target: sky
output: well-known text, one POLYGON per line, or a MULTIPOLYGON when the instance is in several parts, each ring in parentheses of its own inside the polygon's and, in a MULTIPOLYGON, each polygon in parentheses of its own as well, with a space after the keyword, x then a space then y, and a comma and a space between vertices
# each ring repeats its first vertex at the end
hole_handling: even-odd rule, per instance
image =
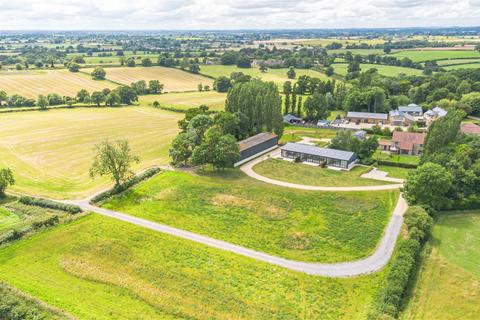
POLYGON ((0 30, 145 30, 200 29, 291 29, 314 28, 408 27, 455 26, 480 26, 480 0, 343 0, 339 1, 329 0, 13 0, 0 0, 0 30))

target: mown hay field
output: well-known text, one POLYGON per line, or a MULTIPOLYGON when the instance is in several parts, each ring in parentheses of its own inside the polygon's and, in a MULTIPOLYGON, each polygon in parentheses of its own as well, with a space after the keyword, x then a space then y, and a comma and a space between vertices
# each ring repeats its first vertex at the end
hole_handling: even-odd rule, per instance
POLYGON ((385 271, 372 275, 352 278, 336 279, 311 276, 291 271, 230 253, 98 215, 92 214, 0 249, 0 279, 31 295, 80 319, 364 319, 373 297, 382 280, 385 271))
POLYGON ((140 156, 141 162, 133 168, 139 170, 154 164, 165 164, 169 163, 168 150, 171 141, 178 132, 177 121, 181 119, 182 114, 149 108, 139 107, 109 108, 91 108, 61 109, 57 110, 10 113, 0 115, 0 167, 11 167, 17 181, 12 190, 21 192, 58 198, 77 198, 88 195, 105 187, 111 182, 107 179, 99 178, 92 180, 88 173, 94 154, 94 145, 105 139, 128 139, 135 154, 140 156))
POLYGON ((219 111, 224 110, 225 105, 226 93, 220 93, 211 89, 211 91, 193 92, 170 93, 158 95, 147 95, 139 97, 139 105, 152 106, 154 101, 158 101, 161 107, 171 107, 177 109, 181 109, 185 110, 203 105, 207 105, 212 110, 219 111))
MULTIPOLYGON (((106 78, 115 82, 120 83, 125 85, 129 85, 133 82, 144 80, 148 83, 149 80, 159 80, 164 86, 164 92, 171 92, 194 91, 198 90, 198 84, 209 85, 211 89, 213 86, 213 79, 208 78, 200 75, 194 74, 174 68, 169 68, 156 66, 154 67, 121 67, 105 68, 106 74, 106 78)), ((83 70, 84 71, 90 73, 93 69, 88 68, 83 70)))
POLYGON ((88 75, 81 73, 73 73, 66 70, 47 70, 39 71, 0 71, 0 90, 4 90, 8 95, 17 94, 31 98, 36 98, 40 94, 46 95, 52 93, 56 93, 62 96, 75 96, 79 90, 86 89, 91 92, 108 88, 112 89, 117 87, 118 85, 109 81, 98 81, 94 80, 88 75))
POLYGON ((443 67, 447 70, 451 70, 466 69, 480 69, 480 59, 478 63, 458 64, 443 67))
MULTIPOLYGON (((225 76, 229 77, 234 72, 242 72, 255 78, 259 78, 265 81, 273 81, 278 85, 280 90, 282 90, 283 83, 288 80, 292 81, 292 83, 296 81, 296 79, 288 79, 287 74, 288 68, 268 69, 265 73, 261 72, 258 68, 239 68, 235 66, 227 65, 201 65, 200 68, 201 68, 200 73, 211 76, 215 78, 221 76, 225 76)), ((297 78, 302 75, 307 75, 311 77, 321 78, 324 80, 328 79, 326 75, 322 73, 313 70, 305 69, 295 69, 297 78)))
POLYGON ((267 184, 251 178, 238 170, 228 170, 224 172, 199 172, 195 174, 182 172, 165 172, 143 183, 106 203, 104 207, 122 212, 244 246, 252 249, 295 260, 322 262, 337 262, 354 260, 369 255, 376 247, 398 198, 398 191, 360 192, 316 192, 290 189, 267 184))

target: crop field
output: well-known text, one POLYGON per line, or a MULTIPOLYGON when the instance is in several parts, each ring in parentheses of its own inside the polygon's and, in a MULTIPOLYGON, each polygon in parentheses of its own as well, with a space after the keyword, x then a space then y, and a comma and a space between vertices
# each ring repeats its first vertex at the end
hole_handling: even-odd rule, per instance
POLYGON ((140 169, 156 164, 165 164, 169 162, 168 153, 169 144, 177 132, 177 122, 183 115, 152 108, 136 107, 112 108, 96 108, 92 107, 43 111, 20 112, 0 115, 0 167, 10 167, 14 172, 17 183, 11 190, 59 198, 85 196, 106 187, 110 181, 100 178, 93 180, 89 177, 88 171, 94 156, 94 145, 105 139, 128 139, 134 153, 141 157, 141 162, 133 169, 140 169))
MULTIPOLYGON (((402 73, 409 75, 422 75, 422 70, 415 69, 402 67, 373 64, 360 64, 361 71, 366 71, 372 68, 376 68, 379 74, 386 76, 393 76, 391 77, 397 76, 402 73)), ((347 72, 348 64, 344 63, 335 63, 331 65, 333 66, 335 73, 344 76, 348 73, 347 72)))
POLYGON ((455 50, 449 51, 441 51, 427 50, 423 51, 417 50, 407 50, 405 51, 401 51, 393 53, 393 56, 400 58, 407 57, 411 59, 415 62, 422 62, 432 60, 460 59, 463 58, 480 58, 480 52, 471 50, 463 51, 459 51, 455 50))
MULTIPOLYGON (((106 78, 113 81, 127 85, 129 85, 133 82, 144 80, 148 83, 149 80, 159 80, 164 86, 165 93, 166 92, 196 91, 198 84, 209 85, 211 89, 213 86, 213 80, 203 76, 194 74, 173 68, 159 67, 123 67, 105 68, 106 74, 106 78)), ((83 71, 90 73, 94 69, 83 69, 83 71)))
POLYGON ((187 109, 197 107, 201 105, 207 105, 212 110, 219 111, 224 109, 225 105, 226 93, 220 93, 211 89, 211 91, 193 92, 171 93, 156 95, 147 95, 139 97, 139 105, 152 105, 154 101, 159 101, 160 106, 171 107, 178 109, 187 109))
POLYGON ((416 288, 409 305, 402 319, 477 319, 480 312, 480 211, 467 213, 456 213, 448 212, 441 216, 435 224, 430 245, 430 251, 420 271, 416 288))
POLYGON ((44 71, 0 71, 0 89, 6 91, 8 95, 17 94, 31 98, 36 98, 40 94, 45 94, 56 93, 62 96, 75 96, 79 90, 86 89, 91 92, 108 88, 112 89, 118 86, 118 85, 109 81, 98 81, 94 80, 88 75, 81 73, 73 73, 66 70, 46 70, 44 71))
POLYGON ((318 186, 366 186, 392 184, 388 182, 363 178, 359 177, 373 168, 356 166, 349 171, 339 171, 321 167, 275 159, 269 159, 254 166, 253 169, 256 173, 277 180, 299 184, 318 186))
POLYGON ((0 279, 39 299, 80 319, 133 319, 141 315, 145 319, 273 319, 312 319, 316 318, 349 319, 364 319, 370 302, 380 283, 384 273, 348 279, 335 279, 310 276, 280 268, 181 239, 158 233, 106 217, 93 214, 71 223, 63 225, 0 249, 0 279))
POLYGON ((106 203, 104 207, 150 220, 206 235, 261 251, 291 259, 328 262, 346 261, 366 256, 373 251, 381 236, 398 197, 398 191, 361 193, 311 192, 284 188, 266 184, 248 177, 239 170, 229 170, 222 173, 200 172, 196 174, 180 172, 165 172, 147 181, 106 203))
MULTIPOLYGON (((235 66, 223 65, 202 65, 200 73, 214 77, 225 76, 230 77, 231 73, 236 72, 242 72, 245 74, 251 75, 254 78, 259 78, 265 81, 272 81, 276 83, 279 87, 281 89, 284 82, 289 80, 294 82, 295 80, 288 79, 287 74, 288 68, 272 69, 268 69, 264 74, 257 68, 239 68, 235 66)), ((328 77, 324 74, 313 70, 305 69, 295 69, 297 78, 302 75, 307 75, 313 77, 321 78, 325 80, 328 77)))

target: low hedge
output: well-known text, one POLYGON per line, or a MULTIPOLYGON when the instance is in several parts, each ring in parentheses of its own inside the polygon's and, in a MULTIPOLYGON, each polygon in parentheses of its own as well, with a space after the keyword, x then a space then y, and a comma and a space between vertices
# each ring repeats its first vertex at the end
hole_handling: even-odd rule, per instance
POLYGON ((90 200, 91 202, 96 203, 103 201, 130 188, 131 187, 159 173, 162 169, 155 167, 147 170, 142 173, 131 178, 126 181, 122 184, 114 187, 104 192, 98 194, 90 200))
POLYGON ((380 165, 393 166, 405 168, 411 168, 415 169, 419 166, 417 164, 403 163, 391 161, 383 160, 376 160, 376 162, 380 165))
POLYGON ((417 206, 409 207, 409 209, 405 215, 405 222, 408 232, 408 238, 401 241, 398 247, 397 252, 392 262, 381 288, 377 294, 374 304, 374 308, 369 314, 368 319, 392 319, 397 318, 401 309, 405 294, 408 288, 409 282, 417 267, 419 259, 423 246, 429 235, 433 224, 433 220, 427 212, 422 208, 417 206))
POLYGON ((45 227, 50 227, 56 225, 60 222, 59 217, 55 215, 41 221, 37 221, 26 227, 21 229, 15 229, 5 233, 0 236, 0 245, 2 245, 20 239, 28 233, 32 232, 45 227))
POLYGON ((59 210, 67 212, 71 214, 74 214, 82 212, 82 210, 79 206, 68 204, 61 203, 46 199, 29 197, 27 196, 23 196, 18 200, 22 203, 27 205, 36 206, 57 210, 59 210))

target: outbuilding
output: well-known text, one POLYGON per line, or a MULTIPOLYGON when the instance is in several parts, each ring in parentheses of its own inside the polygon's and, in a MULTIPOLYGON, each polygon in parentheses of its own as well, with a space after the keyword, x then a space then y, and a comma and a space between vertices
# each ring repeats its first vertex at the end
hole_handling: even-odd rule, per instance
POLYGON ((276 148, 278 144, 278 137, 275 133, 263 132, 238 142, 240 153, 240 159, 233 166, 238 166, 251 160, 276 148))
POLYGON ((288 159, 298 159, 303 162, 307 162, 319 164, 324 163, 328 166, 348 170, 352 168, 358 161, 357 155, 353 152, 334 149, 326 148, 322 148, 310 145, 298 143, 288 143, 281 148, 281 157, 288 159))
POLYGON ((388 120, 388 114, 384 113, 377 113, 361 112, 357 112, 349 111, 347 114, 346 119, 351 122, 358 124, 362 123, 375 124, 386 124, 388 120))

